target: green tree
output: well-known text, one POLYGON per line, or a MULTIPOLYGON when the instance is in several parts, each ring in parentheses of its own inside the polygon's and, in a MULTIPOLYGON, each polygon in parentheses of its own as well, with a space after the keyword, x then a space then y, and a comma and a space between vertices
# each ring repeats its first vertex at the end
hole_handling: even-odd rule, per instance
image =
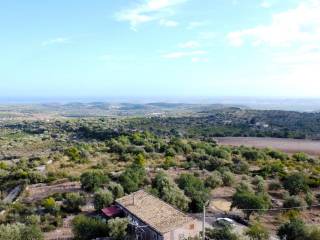
POLYGON ((152 187, 156 190, 158 196, 163 200, 169 203, 170 204, 175 206, 181 210, 184 211, 188 210, 188 205, 190 201, 190 199, 186 196, 185 195, 183 191, 179 189, 177 185, 172 180, 172 179, 163 172, 159 172, 154 179, 152 183, 152 187))
POLYGON ((100 190, 94 194, 94 206, 97 211, 102 209, 112 204, 113 200, 114 200, 112 192, 111 192, 108 190, 102 190, 102 189, 100 190))
POLYGON ((43 240, 44 238, 44 236, 39 226, 33 225, 29 225, 31 226, 26 226, 22 229, 21 233, 22 237, 23 240, 43 240))
POLYGON ((0 227, 0 239, 3 240, 22 240, 22 238, 21 231, 24 226, 22 224, 16 223, 14 224, 5 224, 7 225, 1 224, 0 227))
POLYGON ((203 208, 205 203, 209 200, 209 191, 205 186, 204 182, 200 179, 191 174, 181 174, 178 180, 178 184, 180 188, 184 190, 185 194, 191 199, 191 201, 189 205, 189 209, 194 212, 201 212, 203 208))
POLYGON ((298 152, 300 153, 296 153, 292 155, 292 157, 294 160, 304 162, 309 160, 309 157, 307 156, 308 155, 302 152, 298 152))
POLYGON ((309 207, 311 207, 313 203, 314 199, 313 193, 310 191, 309 190, 306 194, 305 199, 306 202, 309 207))
POLYGON ((241 185, 237 187, 236 192, 233 196, 232 199, 232 203, 231 208, 238 207, 236 208, 242 209, 246 215, 247 219, 249 219, 251 214, 255 212, 260 213, 264 212, 266 210, 270 207, 270 200, 268 196, 264 193, 259 193, 257 194, 243 185, 241 185))
POLYGON ((213 189, 217 188, 218 187, 223 185, 223 182, 222 177, 220 172, 216 171, 215 171, 211 173, 210 176, 207 177, 205 181, 205 185, 210 188, 213 189))
POLYGON ((78 162, 79 162, 81 158, 80 151, 79 152, 78 148, 74 147, 71 147, 65 150, 65 154, 69 157, 71 161, 78 162))
POLYGON ((289 196, 286 198, 285 199, 283 203, 283 207, 286 208, 296 208, 295 210, 299 211, 303 209, 298 209, 301 207, 305 205, 303 201, 301 200, 299 196, 289 196))
POLYGON ((318 227, 312 227, 309 229, 308 238, 307 236, 306 240, 319 240, 320 238, 320 228, 318 227))
POLYGON ((122 185, 114 182, 110 182, 112 183, 109 183, 108 188, 112 193, 114 197, 114 199, 117 199, 122 197, 123 195, 124 197, 124 190, 122 186, 120 186, 122 185))
POLYGON ((121 175, 120 178, 120 182, 123 187, 125 191, 125 192, 129 193, 137 191, 144 184, 146 177, 146 173, 144 168, 140 166, 135 165, 131 165, 133 166, 129 166, 121 175))
POLYGON ((67 193, 65 197, 65 199, 63 203, 66 210, 70 212, 79 212, 80 210, 80 206, 84 205, 86 203, 85 198, 78 193, 67 193))
POLYGON ((234 184, 235 180, 235 178, 233 173, 229 171, 223 171, 221 174, 222 179, 224 186, 232 186, 234 184))
POLYGON ((309 188, 307 184, 306 178, 303 174, 299 173, 294 173, 286 178, 283 184, 284 188, 291 194, 289 195, 297 195, 301 192, 306 192, 310 189, 309 188))
POLYGON ((136 156, 135 160, 135 164, 139 166, 144 167, 146 165, 146 161, 145 156, 141 153, 140 153, 136 156))
POLYGON ((54 198, 50 197, 46 199, 45 198, 42 202, 42 206, 46 209, 45 210, 51 213, 55 213, 59 211, 60 209, 56 202, 54 198))
POLYGON ((213 240, 239 240, 239 237, 235 234, 232 231, 232 230, 231 226, 225 225, 225 226, 217 228, 211 229, 206 229, 206 237, 213 240))
POLYGON ((269 233, 267 229, 258 222, 257 222, 252 225, 246 230, 245 235, 247 235, 248 236, 250 240, 268 240, 269 238, 269 233))
POLYGON ((43 234, 38 226, 34 225, 30 225, 28 226, 18 223, 13 223, 15 224, 0 225, 0 239, 3 240, 42 240, 44 239, 43 234))
POLYGON ((111 237, 117 240, 122 240, 127 234, 127 230, 129 222, 127 218, 116 218, 114 219, 110 219, 107 223, 110 237, 111 237))
POLYGON ((291 219, 289 222, 282 224, 279 228, 277 232, 277 234, 281 240, 303 240, 307 239, 308 234, 307 229, 305 225, 302 220, 298 219, 291 219))
POLYGON ((90 192, 94 191, 108 183, 109 179, 104 173, 103 171, 97 170, 92 170, 82 174, 80 178, 82 188, 87 191, 91 191, 90 192))
POLYGON ((98 219, 93 218, 84 216, 85 215, 78 215, 73 219, 72 224, 72 230, 75 236, 75 239, 80 240, 89 240, 101 237, 106 237, 108 234, 108 229, 106 224, 102 221, 98 219))

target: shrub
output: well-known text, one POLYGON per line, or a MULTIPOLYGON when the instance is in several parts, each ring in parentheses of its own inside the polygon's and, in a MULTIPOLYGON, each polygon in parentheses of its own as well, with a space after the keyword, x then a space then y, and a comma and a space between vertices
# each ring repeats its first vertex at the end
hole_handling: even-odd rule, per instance
POLYGON ((81 240, 85 240, 98 238, 105 237, 108 235, 108 229, 106 224, 102 221, 98 219, 93 218, 84 216, 85 215, 78 215, 73 219, 72 224, 72 229, 76 239, 81 240))
POLYGON ((0 225, 0 239, 3 240, 42 240, 44 239, 43 234, 38 226, 34 225, 27 226, 19 223, 15 223, 15 224, 0 225))
POLYGON ((67 193, 65 197, 65 199, 63 203, 66 210, 70 212, 79 212, 80 210, 80 206, 84 205, 86 201, 85 202, 85 198, 78 193, 67 193))
POLYGON ((269 240, 269 236, 270 236, 268 231, 264 226, 257 222, 252 225, 246 230, 245 235, 247 235, 248 236, 250 240, 269 240))
POLYGON ((222 177, 220 172, 216 171, 215 171, 211 173, 209 177, 206 178, 205 183, 206 187, 208 187, 212 189, 214 189, 218 187, 223 185, 223 182, 222 177))
POLYGON ((100 210, 106 207, 113 203, 113 199, 114 201, 112 193, 108 190, 99 190, 99 191, 95 193, 94 198, 94 206, 96 210, 100 210))
POLYGON ((90 192, 94 191, 103 186, 109 181, 109 178, 105 175, 103 171, 97 170, 92 170, 82 174, 80 178, 82 188, 87 191, 91 191, 90 192))
POLYGON ((161 172, 157 174, 152 183, 152 187, 153 187, 152 191, 156 192, 159 197, 163 200, 173 205, 181 210, 185 211, 188 210, 188 204, 190 203, 190 199, 189 198, 185 196, 184 192, 180 189, 178 187, 164 172, 161 172))
POLYGON ((272 181, 274 182, 270 182, 268 188, 270 190, 278 190, 282 188, 282 185, 278 182, 272 181))
POLYGON ((42 205, 45 209, 47 211, 51 213, 55 213, 59 211, 60 209, 56 202, 54 198, 50 197, 51 198, 48 198, 42 201, 42 205))
POLYGON ((222 179, 224 186, 232 186, 234 184, 235 180, 235 178, 233 173, 229 171, 223 171, 221 174, 222 179))
POLYGON ((309 160, 309 158, 305 153, 301 152, 297 153, 295 153, 292 157, 294 160, 304 162, 309 160))
POLYGON ((233 196, 232 199, 232 203, 231 208, 238 207, 236 208, 245 209, 249 209, 244 211, 246 214, 247 219, 249 219, 251 214, 255 212, 259 213, 263 212, 269 208, 271 204, 268 195, 261 193, 257 194, 250 189, 249 187, 244 184, 242 184, 237 187, 236 192, 233 196))
POLYGON ((107 224, 109 231, 109 236, 117 240, 123 240, 127 233, 127 229, 129 222, 127 218, 116 218, 108 221, 107 224))
POLYGON ((120 182, 123 187, 125 191, 125 192, 130 193, 138 190, 143 185, 146 178, 146 173, 144 168, 140 166, 134 165, 133 165, 129 167, 121 174, 120 178, 120 182))
POLYGON ((221 228, 207 229, 206 232, 206 237, 210 238, 208 239, 221 240, 239 240, 239 237, 234 233, 232 231, 231 227, 226 225, 221 228))
POLYGON ((281 240, 297 240, 302 239, 300 240, 307 239, 307 234, 308 236, 307 230, 305 225, 301 220, 297 219, 291 219, 290 222, 285 223, 280 226, 277 232, 277 234, 281 240))
POLYGON ((202 211, 204 205, 209 199, 209 191, 205 186, 204 182, 200 179, 190 174, 181 174, 178 180, 178 184, 180 188, 184 190, 185 194, 191 199, 191 201, 189 205, 189 209, 194 212, 198 212, 202 211))
POLYGON ((296 208, 296 210, 301 211, 299 210, 303 210, 298 208, 304 206, 304 202, 298 197, 300 196, 290 196, 286 198, 283 204, 283 207, 286 208, 296 208))
POLYGON ((120 197, 124 196, 124 191, 123 187, 119 184, 114 182, 112 182, 108 185, 108 189, 111 191, 114 198, 115 199, 122 198, 120 197))
POLYGON ((289 191, 290 194, 292 195, 296 195, 300 193, 301 192, 307 192, 309 188, 307 184, 306 177, 303 175, 299 173, 294 173, 286 178, 283 184, 284 188, 289 191))

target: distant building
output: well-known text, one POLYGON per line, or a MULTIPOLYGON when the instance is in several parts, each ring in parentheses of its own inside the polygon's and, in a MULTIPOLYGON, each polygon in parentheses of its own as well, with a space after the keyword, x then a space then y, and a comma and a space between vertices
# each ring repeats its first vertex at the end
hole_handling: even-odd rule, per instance
POLYGON ((125 214, 128 217, 136 232, 137 239, 144 240, 183 240, 192 237, 198 236, 202 228, 202 223, 199 221, 185 214, 169 204, 154 196, 142 190, 131 194, 117 200, 116 199, 116 204, 125 214))

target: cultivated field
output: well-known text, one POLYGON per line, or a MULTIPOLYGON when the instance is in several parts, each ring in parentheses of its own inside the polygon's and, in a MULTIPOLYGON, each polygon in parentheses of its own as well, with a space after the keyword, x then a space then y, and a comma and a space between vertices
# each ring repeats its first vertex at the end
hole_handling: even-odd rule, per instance
POLYGON ((287 153, 305 152, 306 153, 313 156, 320 156, 320 141, 313 140, 297 139, 270 138, 243 137, 219 137, 215 139, 219 142, 217 143, 224 145, 239 146, 244 145, 242 146, 247 146, 261 148, 272 148, 283 151, 287 153))

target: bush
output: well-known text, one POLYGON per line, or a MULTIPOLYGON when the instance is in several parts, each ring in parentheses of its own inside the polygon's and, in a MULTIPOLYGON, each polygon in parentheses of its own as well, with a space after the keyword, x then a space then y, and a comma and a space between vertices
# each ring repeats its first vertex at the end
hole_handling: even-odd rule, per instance
POLYGON ((190 199, 189 198, 185 196, 184 192, 180 189, 178 187, 164 172, 161 172, 157 174, 152 183, 152 187, 153 187, 152 191, 157 193, 157 194, 161 199, 178 208, 184 211, 188 210, 188 204, 190 203, 190 199))
POLYGON ((116 218, 108 221, 107 224, 109 231, 109 236, 117 240, 122 240, 127 234, 127 229, 129 222, 127 218, 116 218))
POLYGON ((90 192, 94 191, 103 186, 109 181, 109 178, 105 175, 103 171, 97 170, 91 170, 93 171, 89 171, 82 174, 80 178, 82 188, 87 191, 91 191, 90 192))
POLYGON ((221 174, 222 179, 224 187, 225 186, 232 186, 234 184, 235 180, 234 174, 232 172, 228 171, 223 171, 221 174))
POLYGON ((294 173, 286 178, 283 184, 284 188, 289 191, 290 195, 296 195, 300 193, 301 192, 306 192, 310 189, 309 188, 307 184, 306 177, 302 174, 298 173, 294 173))
POLYGON ((220 172, 216 171, 215 171, 211 173, 209 177, 206 178, 205 183, 206 187, 208 187, 212 189, 214 189, 218 187, 223 185, 223 182, 222 177, 220 172))
POLYGON ((249 219, 251 214, 255 212, 259 213, 263 212, 269 208, 271 204, 270 201, 269 197, 265 193, 261 193, 257 194, 250 189, 247 185, 243 184, 242 184, 237 187, 236 192, 233 196, 232 199, 232 203, 231 208, 238 207, 236 208, 243 209, 249 209, 244 211, 246 214, 247 219, 249 219))
POLYGON ((39 228, 38 226, 34 225, 27 226, 19 223, 14 224, 0 225, 0 239, 3 240, 42 240, 44 239, 43 234, 39 228))
POLYGON ((146 173, 144 168, 140 166, 134 165, 133 165, 129 167, 121 174, 120 178, 120 182, 123 187, 125 191, 125 192, 129 193, 137 191, 144 184, 146 177, 146 173))
POLYGON ((286 208, 295 208, 297 209, 294 209, 298 211, 303 210, 298 208, 304 206, 304 202, 298 197, 300 196, 290 196, 286 198, 283 204, 283 207, 286 208))
POLYGON ((84 216, 85 215, 78 215, 73 219, 72 224, 72 230, 74 234, 76 239, 81 240, 86 240, 93 239, 101 237, 106 237, 108 234, 108 229, 106 224, 102 221, 98 219, 93 218, 84 216))
POLYGON ((66 210, 70 212, 79 212, 80 210, 80 206, 84 205, 86 203, 85 198, 78 193, 67 193, 65 197, 65 199, 63 203, 66 210))
POLYGON ((94 206, 97 211, 102 209, 112 204, 113 200, 114 200, 113 195, 109 190, 99 190, 99 191, 95 193, 94 198, 94 206))
POLYGON ((272 181, 274 182, 270 182, 268 188, 270 190, 279 190, 283 187, 282 186, 279 182, 272 181))
POLYGON ((301 220, 297 219, 293 219, 289 222, 285 223, 280 226, 277 232, 277 234, 281 240, 300 240, 307 239, 307 234, 308 236, 307 230, 305 225, 301 220))
POLYGON ((21 232, 22 238, 24 240, 43 240, 44 238, 43 234, 38 226, 34 225, 30 225, 23 228, 21 232))
POLYGON ((257 191, 260 192, 264 192, 265 188, 265 182, 263 178, 264 177, 262 177, 258 175, 257 176, 256 175, 252 181, 252 184, 256 186, 257 187, 257 191))
POLYGON ((111 191, 114 198, 115 199, 122 198, 120 197, 124 196, 124 191, 123 187, 119 184, 114 182, 111 182, 108 187, 109 190, 111 191))
POLYGON ((58 212, 60 209, 56 202, 54 198, 50 197, 51 198, 48 198, 42 201, 42 206, 44 207, 47 212, 54 213, 58 212))
POLYGON ((190 174, 181 174, 178 180, 178 184, 180 188, 184 190, 185 194, 191 199, 191 203, 189 205, 189 209, 194 212, 201 212, 203 208, 205 203, 209 200, 209 191, 205 186, 204 182, 200 179, 190 174))
POLYGON ((221 228, 207 229, 206 232, 206 237, 210 238, 208 239, 221 240, 239 240, 239 238, 236 234, 232 232, 232 230, 230 226, 225 226, 221 228))
POLYGON ((295 160, 298 161, 305 162, 309 160, 309 158, 305 153, 301 152, 297 153, 296 153, 291 157, 295 160))
POLYGON ((269 233, 267 229, 259 223, 257 222, 252 225, 246 230, 245 235, 247 235, 248 236, 250 240, 269 240, 269 233))

